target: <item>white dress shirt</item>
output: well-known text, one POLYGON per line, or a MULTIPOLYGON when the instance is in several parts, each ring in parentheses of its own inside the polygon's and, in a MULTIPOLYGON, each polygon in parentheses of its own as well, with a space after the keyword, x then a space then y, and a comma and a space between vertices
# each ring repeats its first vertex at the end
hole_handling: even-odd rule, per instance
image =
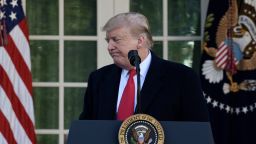
MULTIPOLYGON (((117 104, 116 113, 118 110, 119 106, 122 96, 124 90, 128 80, 129 76, 128 70, 123 69, 121 73, 121 76, 120 81, 118 95, 117 104)), ((149 53, 147 57, 140 63, 140 79, 141 89, 143 85, 144 84, 145 78, 149 68, 151 61, 151 54, 149 50, 149 53)), ((135 98, 134 109, 136 108, 137 100, 137 77, 136 75, 132 78, 134 79, 135 87, 135 98)))

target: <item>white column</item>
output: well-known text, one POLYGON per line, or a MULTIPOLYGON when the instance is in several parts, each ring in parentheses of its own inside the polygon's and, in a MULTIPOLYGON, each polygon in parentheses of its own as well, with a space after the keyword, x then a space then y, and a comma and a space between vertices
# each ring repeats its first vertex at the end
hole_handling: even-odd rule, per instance
POLYGON ((98 0, 97 3, 97 39, 98 37, 97 44, 97 68, 113 63, 112 59, 109 55, 107 49, 107 43, 105 40, 105 32, 102 32, 102 28, 107 21, 108 20, 113 16, 119 13, 124 12, 128 12, 129 10, 129 0, 98 0))

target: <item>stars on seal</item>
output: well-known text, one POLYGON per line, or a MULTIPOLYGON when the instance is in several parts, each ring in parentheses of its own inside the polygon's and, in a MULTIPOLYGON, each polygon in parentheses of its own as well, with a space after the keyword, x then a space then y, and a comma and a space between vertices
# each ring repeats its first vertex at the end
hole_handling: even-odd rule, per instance
POLYGON ((221 102, 219 106, 220 110, 223 110, 224 108, 224 104, 222 103, 221 102))
POLYGON ((218 106, 218 102, 214 100, 212 103, 212 104, 214 108, 218 106))
POLYGON ((249 45, 249 46, 245 48, 243 54, 244 52, 244 58, 248 58, 247 59, 252 57, 254 53, 256 50, 256 45, 255 41, 252 41, 249 45))
POLYGON ((246 114, 248 111, 247 107, 243 107, 242 112, 246 114))
POLYGON ((206 99, 207 103, 211 103, 211 98, 210 97, 206 97, 208 98, 206 99))
POLYGON ((230 113, 233 114, 234 112, 234 108, 231 107, 230 109, 230 113))
MULTIPOLYGON (((248 59, 249 58, 251 58, 256 50, 256 48, 255 41, 252 41, 250 45, 250 47, 245 49, 244 54, 245 56, 244 57, 248 59)), ((246 7, 243 11, 247 18, 248 16, 249 18, 249 20, 254 21, 254 20, 252 19, 255 19, 256 15, 254 10, 253 12, 252 9, 247 8, 246 7)), ((255 22, 254 22, 254 26, 255 26, 255 22)))
POLYGON ((255 109, 254 108, 251 104, 250 106, 250 110, 251 112, 255 109))
POLYGON ((226 113, 239 115, 240 114, 247 114, 248 112, 252 112, 256 110, 256 102, 252 104, 247 106, 237 107, 233 107, 227 104, 222 103, 214 99, 210 96, 205 93, 203 93, 206 101, 207 103, 208 104, 212 106, 213 108, 217 108, 221 110, 221 111, 225 111, 226 113))
POLYGON ((238 108, 236 108, 235 111, 238 116, 240 112, 240 109, 238 108))
POLYGON ((251 17, 255 17, 255 13, 250 10, 244 9, 244 13, 245 13, 251 16, 251 17))
POLYGON ((228 114, 230 111, 230 106, 227 105, 225 109, 228 114))

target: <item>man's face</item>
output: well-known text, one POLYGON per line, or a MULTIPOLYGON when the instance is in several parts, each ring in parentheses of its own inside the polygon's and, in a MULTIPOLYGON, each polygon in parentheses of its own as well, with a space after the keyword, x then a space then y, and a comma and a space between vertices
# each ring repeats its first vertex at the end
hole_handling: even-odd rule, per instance
POLYGON ((129 69, 131 66, 128 59, 128 52, 131 50, 136 50, 138 45, 138 39, 134 38, 130 33, 128 28, 116 28, 111 31, 107 32, 106 37, 106 39, 108 43, 108 50, 110 55, 113 59, 114 63, 120 67, 125 69, 129 69))

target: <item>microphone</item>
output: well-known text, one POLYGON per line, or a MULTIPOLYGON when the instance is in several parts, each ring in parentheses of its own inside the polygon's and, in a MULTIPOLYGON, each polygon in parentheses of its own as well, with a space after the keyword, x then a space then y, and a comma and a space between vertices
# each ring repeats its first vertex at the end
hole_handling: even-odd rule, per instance
POLYGON ((130 50, 128 53, 128 58, 130 62, 130 63, 132 66, 136 66, 136 64, 140 64, 141 63, 141 59, 138 54, 138 51, 136 50, 130 50))
POLYGON ((137 103, 136 110, 134 110, 138 112, 136 113, 142 113, 141 108, 141 103, 140 92, 141 88, 140 83, 140 69, 139 64, 141 63, 141 59, 138 54, 138 51, 136 50, 130 50, 128 53, 128 58, 130 62, 131 65, 136 67, 137 83, 137 103))

